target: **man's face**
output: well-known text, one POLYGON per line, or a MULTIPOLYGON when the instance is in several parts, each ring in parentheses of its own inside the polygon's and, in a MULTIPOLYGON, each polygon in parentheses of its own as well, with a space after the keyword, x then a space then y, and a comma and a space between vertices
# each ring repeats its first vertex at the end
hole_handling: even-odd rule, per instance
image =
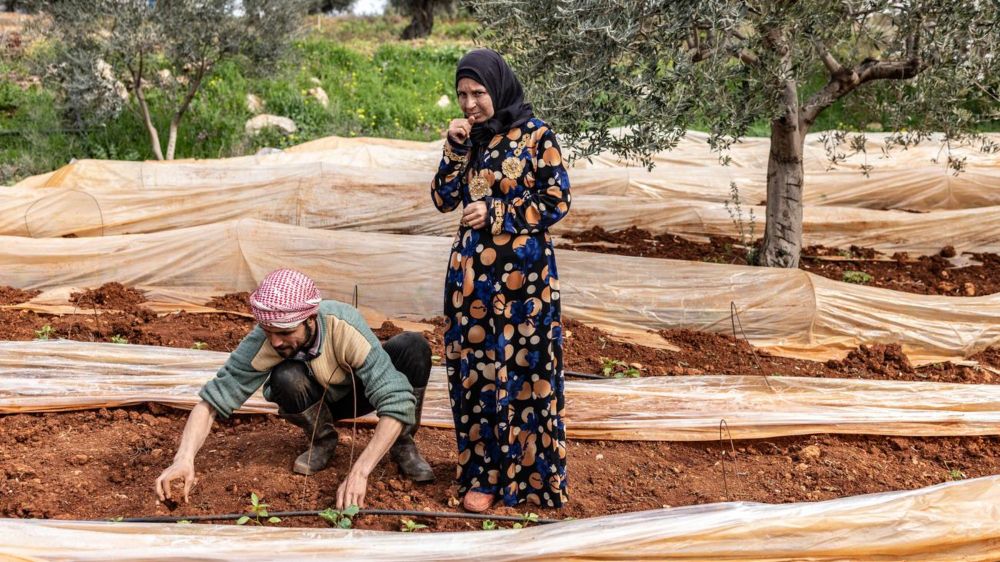
POLYGON ((315 318, 310 318, 294 328, 285 329, 261 326, 271 345, 280 356, 286 359, 293 356, 307 345, 310 341, 314 332, 315 324, 315 318))

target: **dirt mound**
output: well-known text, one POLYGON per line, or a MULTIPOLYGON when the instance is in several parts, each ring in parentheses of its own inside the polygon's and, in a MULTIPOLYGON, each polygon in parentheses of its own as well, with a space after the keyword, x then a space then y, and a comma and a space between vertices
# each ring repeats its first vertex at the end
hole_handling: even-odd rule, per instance
POLYGON ((888 376, 903 373, 913 373, 914 369, 899 344, 873 344, 871 345, 862 345, 851 351, 845 359, 839 361, 830 359, 826 364, 829 368, 846 372, 870 372, 888 376))
POLYGON ((649 257, 746 265, 747 249, 741 246, 738 240, 728 237, 711 237, 707 243, 693 242, 680 237, 668 234, 654 235, 647 231, 636 227, 631 227, 623 231, 609 232, 600 227, 594 227, 586 231, 562 234, 560 238, 571 240, 572 244, 566 244, 565 240, 558 246, 576 250, 644 257, 649 257))
POLYGON ((40 293, 42 291, 34 290, 24 290, 6 286, 0 286, 0 305, 14 305, 29 301, 40 293))
POLYGON ((214 297, 204 305, 206 306, 220 310, 238 312, 250 314, 251 310, 249 303, 249 292, 236 292, 214 297))
POLYGON ((385 341, 403 332, 404 330, 388 320, 383 322, 381 326, 373 331, 380 341, 385 341))
MULTIPOLYGON (((978 262, 958 267, 953 264, 954 248, 943 248, 938 255, 914 257, 899 252, 890 257, 869 248, 854 246, 844 249, 821 246, 805 247, 800 265, 803 270, 835 280, 852 282, 911 293, 956 296, 974 296, 1000 292, 1000 254, 966 254, 962 257, 978 262)), ((711 237, 708 242, 696 242, 670 235, 654 235, 644 230, 633 227, 619 232, 609 232, 596 227, 585 231, 561 235, 559 247, 577 250, 622 255, 746 265, 747 248, 740 245, 738 240, 726 237, 711 237)), ((753 246, 761 244, 758 239, 753 246)))
MULTIPOLYGON (((336 455, 331 467, 307 478, 292 474, 291 463, 307 442, 301 430, 274 416, 238 416, 218 421, 195 462, 200 477, 188 503, 168 506, 156 501, 151 489, 154 478, 170 464, 188 412, 142 406, 133 408, 0 416, 0 481, 4 482, 4 494, 0 495, 0 516, 69 519, 104 519, 158 515, 182 516, 246 512, 251 491, 270 504, 270 511, 321 510, 334 504, 338 486, 348 470, 351 440, 360 452, 373 433, 365 426, 352 436, 351 425, 341 424, 342 455, 336 455)), ((963 478, 1000 473, 1000 437, 983 437, 923 439, 873 436, 839 436, 821 435, 734 442, 735 458, 728 442, 626 442, 570 440, 567 444, 570 502, 560 511, 524 505, 518 508, 494 507, 489 513, 513 515, 535 511, 542 518, 586 517, 673 506, 738 501, 778 503, 821 500, 885 491, 911 489, 963 478), (719 463, 722 449, 728 462, 719 463), (728 484, 721 471, 728 470, 728 484)), ((416 436, 419 448, 438 476, 434 483, 415 485, 401 478, 394 463, 382 460, 369 477, 368 508, 458 511, 452 475, 457 457, 453 430, 424 428, 416 436)), ((416 518, 431 531, 480 530, 481 522, 416 518)), ((355 527, 365 529, 400 530, 399 517, 357 517, 355 527)), ((275 526, 326 527, 318 517, 286 519, 275 526)))
POLYGON ((84 292, 72 293, 69 301, 81 308, 95 308, 105 310, 132 310, 137 308, 146 300, 143 292, 123 285, 117 282, 111 282, 94 289, 88 289, 84 292))
MULTIPOLYGON (((680 349, 671 351, 619 341, 606 332, 565 318, 564 365, 567 371, 599 375, 607 371, 610 376, 756 375, 770 375, 976 383, 1000 383, 1000 376, 989 369, 1000 369, 1000 348, 991 348, 972 358, 983 363, 982 369, 943 364, 913 369, 897 350, 869 359, 872 350, 855 352, 850 360, 828 364, 773 356, 731 336, 678 329, 660 331, 660 336, 680 349)), ((42 337, 92 341, 155 345, 231 352, 254 326, 254 319, 235 314, 193 314, 181 312, 159 316, 148 309, 136 306, 133 310, 63 315, 48 315, 26 310, 0 310, 0 339, 25 341, 42 337)), ((422 320, 434 328, 424 332, 440 365, 444 356, 444 317, 422 320)), ((374 331, 383 340, 398 334, 402 329, 390 322, 385 322, 374 331)))

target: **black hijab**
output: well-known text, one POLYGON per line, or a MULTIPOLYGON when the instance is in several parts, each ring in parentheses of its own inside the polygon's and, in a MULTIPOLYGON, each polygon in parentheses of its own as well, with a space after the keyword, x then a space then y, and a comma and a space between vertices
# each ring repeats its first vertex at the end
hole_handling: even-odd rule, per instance
POLYGON ((470 78, 483 85, 490 96, 493 104, 494 114, 487 122, 474 124, 470 137, 473 147, 486 146, 494 136, 506 133, 513 128, 523 124, 533 117, 532 106, 524 101, 523 89, 517 77, 501 55, 490 49, 483 48, 470 51, 458 63, 456 74, 456 88, 460 78, 470 78))

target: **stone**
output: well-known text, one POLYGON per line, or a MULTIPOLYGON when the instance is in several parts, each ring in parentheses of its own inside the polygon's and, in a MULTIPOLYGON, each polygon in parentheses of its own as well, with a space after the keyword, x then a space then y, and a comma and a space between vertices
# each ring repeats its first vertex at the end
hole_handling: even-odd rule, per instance
POLYGON ((247 121, 245 125, 245 132, 250 135, 255 135, 267 128, 277 128, 283 134, 287 135, 297 132, 297 126, 290 118, 268 114, 261 114, 247 121))
POLYGON ((944 293, 951 293, 957 289, 957 285, 946 281, 942 281, 937 284, 937 291, 944 293))
POLYGON ((316 99, 324 108, 328 108, 329 104, 329 98, 323 87, 317 86, 308 90, 308 94, 312 97, 316 99))
POLYGON ((259 114, 263 112, 265 108, 264 102, 257 96, 253 94, 249 93, 246 96, 246 106, 248 111, 253 114, 259 114))
POLYGON ((445 95, 442 95, 437 102, 436 101, 438 107, 443 108, 447 108, 451 103, 449 96, 445 95))
POLYGON ((817 445, 813 444, 805 447, 800 451, 799 455, 801 459, 808 460, 812 460, 819 459, 821 455, 821 448, 817 445))
POLYGON ((976 287, 973 283, 969 282, 965 282, 963 285, 963 290, 966 296, 976 296, 976 287))
POLYGON ((33 478, 36 474, 36 471, 31 467, 25 464, 14 464, 6 469, 7 478, 11 479, 15 479, 23 481, 33 478))

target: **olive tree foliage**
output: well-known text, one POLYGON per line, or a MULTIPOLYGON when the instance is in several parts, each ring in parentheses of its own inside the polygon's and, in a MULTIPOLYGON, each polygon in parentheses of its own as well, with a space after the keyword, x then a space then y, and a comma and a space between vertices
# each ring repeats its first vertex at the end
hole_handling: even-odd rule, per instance
MULTIPOLYGON (((710 144, 726 163, 726 150, 757 122, 770 124, 766 223, 759 263, 770 266, 798 267, 802 232, 803 148, 805 137, 822 112, 842 99, 854 121, 844 127, 861 132, 869 121, 885 122, 893 131, 886 146, 906 146, 928 139, 930 131, 944 132, 946 142, 955 142, 984 118, 997 119, 1000 34, 1000 3, 992 0, 556 0, 481 0, 476 15, 490 31, 484 39, 509 56, 541 113, 556 124, 578 155, 589 156, 604 150, 651 167, 651 153, 674 147, 688 127, 707 127, 710 144)), ((835 132, 829 145, 832 159, 842 158, 850 147, 863 151, 864 139, 835 132)), ((995 149, 981 135, 982 149, 995 149)))
POLYGON ((101 119, 123 102, 138 112, 148 132, 153 153, 161 160, 174 158, 179 126, 196 95, 220 62, 237 57, 245 58, 248 67, 256 71, 272 68, 285 52, 308 5, 298 0, 51 0, 41 4, 51 36, 58 40, 56 73, 61 79, 68 105, 76 110, 77 118, 101 119), (153 104, 159 104, 170 115, 165 151, 161 144, 160 133, 163 125, 154 119, 153 104))

